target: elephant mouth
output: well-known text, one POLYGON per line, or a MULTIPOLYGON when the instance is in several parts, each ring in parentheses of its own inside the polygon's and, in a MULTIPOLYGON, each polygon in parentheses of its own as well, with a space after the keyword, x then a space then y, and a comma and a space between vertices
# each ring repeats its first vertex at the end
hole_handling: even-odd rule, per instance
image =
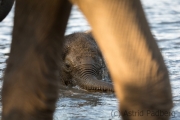
POLYGON ((76 84, 77 85, 82 88, 87 90, 104 91, 114 91, 113 86, 112 84, 101 80, 97 79, 99 75, 99 72, 101 68, 99 65, 93 64, 95 65, 89 64, 85 64, 83 65, 77 66, 74 74, 74 77, 76 84))

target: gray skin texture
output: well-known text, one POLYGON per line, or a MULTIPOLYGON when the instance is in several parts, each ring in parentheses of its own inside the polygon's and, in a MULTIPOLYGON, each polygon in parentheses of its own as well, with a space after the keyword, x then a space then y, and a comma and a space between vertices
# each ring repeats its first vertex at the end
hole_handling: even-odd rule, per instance
POLYGON ((87 90, 102 91, 114 91, 113 89, 113 85, 110 83, 103 81, 102 82, 103 75, 104 77, 103 71, 107 70, 104 60, 100 51, 91 33, 90 32, 88 33, 74 33, 67 36, 65 36, 65 42, 63 50, 62 59, 62 66, 63 66, 60 70, 60 80, 66 85, 77 85, 82 88, 87 90))
POLYGON ((0 0, 0 22, 7 16, 13 5, 14 1, 15 0, 0 0))

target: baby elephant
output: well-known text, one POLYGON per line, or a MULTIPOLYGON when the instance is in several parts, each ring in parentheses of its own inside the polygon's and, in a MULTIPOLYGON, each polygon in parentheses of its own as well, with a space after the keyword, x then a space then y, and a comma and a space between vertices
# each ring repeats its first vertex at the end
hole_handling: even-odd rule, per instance
POLYGON ((64 85, 77 85, 81 88, 88 90, 99 91, 114 91, 113 86, 112 84, 101 80, 102 78, 102 71, 106 69, 104 61, 100 51, 94 39, 91 34, 92 33, 75 33, 69 35, 65 37, 65 41, 63 51, 62 57, 63 63, 62 61, 63 66, 60 71, 60 75, 61 75, 60 79, 64 85))

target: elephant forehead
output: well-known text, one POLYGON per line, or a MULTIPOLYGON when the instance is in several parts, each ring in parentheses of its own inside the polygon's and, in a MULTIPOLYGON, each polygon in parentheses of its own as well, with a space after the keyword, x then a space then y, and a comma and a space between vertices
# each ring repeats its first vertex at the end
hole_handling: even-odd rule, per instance
POLYGON ((79 42, 75 44, 72 46, 72 48, 86 50, 93 50, 97 49, 96 46, 96 45, 86 42, 84 43, 79 42))
POLYGON ((85 46, 77 46, 72 48, 73 51, 84 52, 84 53, 86 52, 89 53, 87 52, 92 53, 98 52, 97 51, 97 49, 93 46, 83 47, 85 46))
POLYGON ((93 59, 93 60, 98 62, 100 58, 100 57, 97 51, 96 50, 86 49, 81 50, 83 49, 79 50, 80 49, 72 49, 67 56, 71 61, 81 61, 83 59, 93 59))
POLYGON ((89 56, 93 57, 98 55, 98 53, 97 49, 87 48, 78 47, 77 49, 76 47, 72 49, 71 52, 73 53, 70 53, 74 56, 89 56))
POLYGON ((82 36, 76 39, 72 40, 69 41, 72 47, 74 46, 77 47, 75 46, 79 47, 83 47, 84 48, 96 46, 96 43, 91 39, 90 39, 86 36, 87 37, 82 36))

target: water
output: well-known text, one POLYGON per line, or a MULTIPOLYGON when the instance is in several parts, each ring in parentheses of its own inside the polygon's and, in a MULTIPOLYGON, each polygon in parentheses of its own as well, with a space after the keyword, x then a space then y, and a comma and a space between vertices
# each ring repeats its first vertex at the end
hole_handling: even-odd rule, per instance
MULTIPOLYGON (((157 40, 158 45, 163 55, 164 59, 169 71, 172 88, 173 96, 174 107, 172 111, 171 120, 176 120, 180 119, 180 59, 180 46, 179 48, 180 42, 180 0, 142 0, 143 6, 151 28, 152 32, 157 40)), ((108 93, 93 93, 75 89, 77 88, 70 88, 67 90, 60 90, 60 97, 57 103, 56 111, 54 114, 54 120, 72 120, 76 119, 81 120, 89 120, 93 119, 106 120, 119 120, 118 111, 117 113, 118 107, 117 108, 118 102, 114 94, 108 93)), ((12 10, 5 20, 0 24, 0 76, 2 76, 2 72, 6 65, 5 61, 7 57, 7 53, 9 53, 11 40, 11 33, 13 25, 13 18, 14 8, 12 10)), ((84 17, 79 11, 76 6, 74 6, 70 17, 66 31, 66 35, 78 31, 85 31, 90 29, 88 23, 84 17)), ((2 85, 2 82, 0 82, 0 89, 2 85)), ((2 107, 0 103, 0 113, 2 107)))

